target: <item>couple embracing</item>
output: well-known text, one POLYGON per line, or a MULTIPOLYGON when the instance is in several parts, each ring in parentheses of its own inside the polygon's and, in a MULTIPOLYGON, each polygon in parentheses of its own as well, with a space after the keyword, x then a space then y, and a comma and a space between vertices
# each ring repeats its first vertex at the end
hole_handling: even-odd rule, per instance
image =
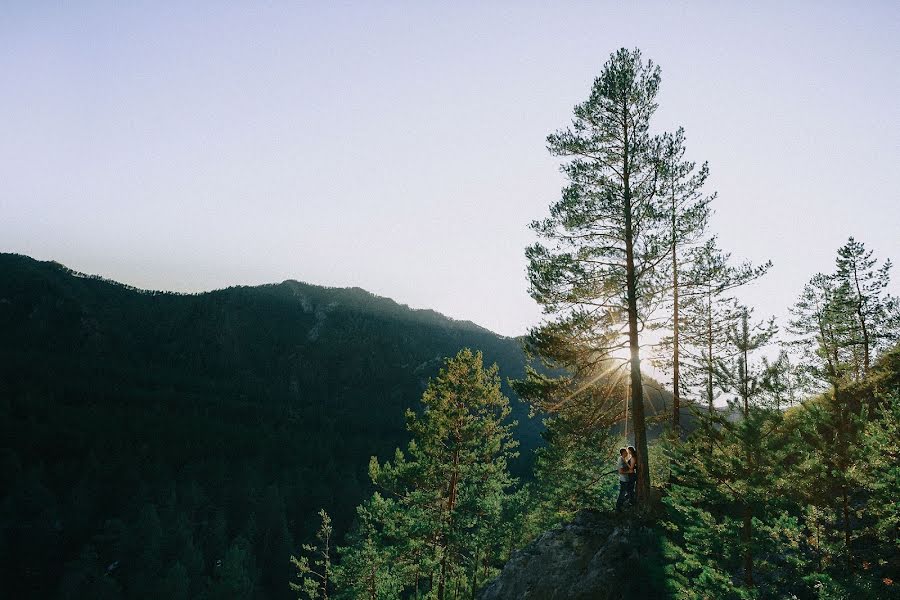
POLYGON ((620 448, 617 469, 619 476, 619 492, 616 504, 616 512, 621 511, 623 503, 627 501, 632 507, 635 503, 635 489, 637 478, 637 457, 635 448, 631 446, 624 448, 620 448))

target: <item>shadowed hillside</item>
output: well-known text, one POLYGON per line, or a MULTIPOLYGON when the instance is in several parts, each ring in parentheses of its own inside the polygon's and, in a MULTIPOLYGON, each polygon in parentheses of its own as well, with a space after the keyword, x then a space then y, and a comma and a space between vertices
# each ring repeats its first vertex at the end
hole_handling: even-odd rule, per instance
MULTIPOLYGON (((204 577, 215 583, 227 553, 245 552, 247 564, 235 564, 269 597, 284 597, 290 572, 286 557, 311 531, 315 510, 326 505, 335 515, 339 532, 348 526, 352 510, 370 489, 366 469, 370 455, 388 456, 407 440, 403 411, 416 406, 425 384, 447 357, 465 346, 484 351, 486 363, 497 362, 503 377, 522 377, 524 359, 518 343, 466 321, 455 321, 430 310, 413 310, 360 289, 325 288, 293 281, 255 287, 239 287, 192 295, 149 292, 73 272, 60 265, 4 253, 0 258, 0 429, 0 478, 4 588, 17 597, 54 595, 61 582, 92 570, 115 572, 108 583, 129 588, 184 575, 192 598, 204 588, 204 577)), ((523 456, 513 468, 522 475, 528 471, 531 450, 539 441, 540 423, 528 420, 526 406, 512 400, 523 456)))

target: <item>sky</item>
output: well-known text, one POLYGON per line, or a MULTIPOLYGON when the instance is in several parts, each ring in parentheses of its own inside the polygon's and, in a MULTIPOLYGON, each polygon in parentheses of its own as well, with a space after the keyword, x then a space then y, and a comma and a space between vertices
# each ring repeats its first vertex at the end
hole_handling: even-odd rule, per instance
MULTIPOLYGON (((519 335, 541 320, 540 308, 528 297, 524 248, 535 240, 527 223, 545 216, 563 184, 558 161, 546 152, 546 135, 569 124, 573 106, 584 100, 611 51, 636 46, 663 69, 655 132, 685 127, 689 159, 710 161, 709 191, 718 191, 710 228, 736 259, 775 263, 767 276, 741 292, 759 316, 785 316, 806 281, 817 271, 832 271, 836 249, 852 234, 880 257, 900 260, 900 4, 893 2, 553 2, 371 2, 65 3, 4 2, 0 10, 0 250, 63 263, 74 269, 150 289, 194 291, 295 279, 328 286, 358 286, 417 308, 431 308, 507 335, 519 335)), ((898 272, 891 291, 900 293, 898 272)))

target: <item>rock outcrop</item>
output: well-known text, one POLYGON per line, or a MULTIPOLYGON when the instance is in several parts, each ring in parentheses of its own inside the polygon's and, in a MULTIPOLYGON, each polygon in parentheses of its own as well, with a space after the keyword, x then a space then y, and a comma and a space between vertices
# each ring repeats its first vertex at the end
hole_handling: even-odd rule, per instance
POLYGON ((623 516, 589 511, 580 511, 572 522, 546 532, 524 548, 513 553, 500 575, 481 592, 479 600, 611 600, 643 598, 665 598, 658 532, 627 515, 623 516))

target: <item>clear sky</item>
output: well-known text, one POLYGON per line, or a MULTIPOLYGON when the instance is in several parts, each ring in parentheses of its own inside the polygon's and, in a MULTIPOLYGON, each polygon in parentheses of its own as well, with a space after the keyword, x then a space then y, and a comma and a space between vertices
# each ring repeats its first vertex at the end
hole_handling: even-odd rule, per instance
POLYGON ((835 250, 852 234, 881 256, 900 260, 900 4, 893 2, 638 2, 368 2, 211 3, 153 2, 66 3, 4 2, 0 10, 0 249, 52 260, 141 287, 185 291, 295 279, 332 286, 358 286, 416 307, 429 307, 509 335, 521 334, 541 317, 527 293, 523 248, 533 240, 526 223, 544 215, 562 185, 556 162, 545 150, 545 135, 565 125, 612 50, 635 46, 663 67, 657 130, 686 127, 689 157, 711 162, 710 190, 719 191, 712 228, 735 257, 776 263, 769 275, 744 293, 760 314, 783 315, 813 272, 832 269, 835 250))

